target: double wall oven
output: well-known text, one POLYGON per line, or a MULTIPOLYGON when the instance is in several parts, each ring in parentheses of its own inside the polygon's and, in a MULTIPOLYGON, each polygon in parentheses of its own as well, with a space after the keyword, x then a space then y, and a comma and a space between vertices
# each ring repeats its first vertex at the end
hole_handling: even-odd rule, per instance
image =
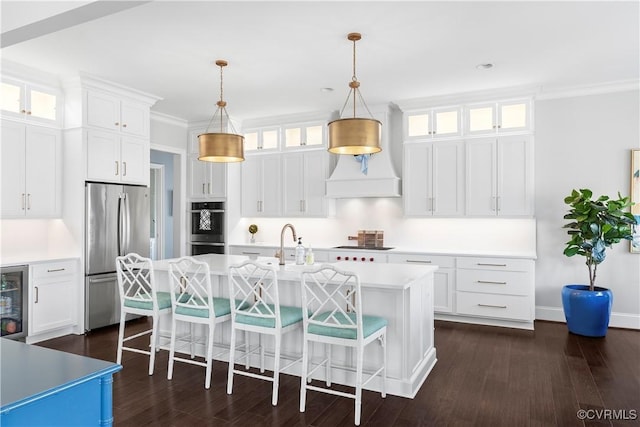
POLYGON ((191 255, 198 255, 212 253, 217 254, 221 254, 225 253, 225 202, 194 202, 191 204, 190 223, 191 221, 190 249, 191 255))

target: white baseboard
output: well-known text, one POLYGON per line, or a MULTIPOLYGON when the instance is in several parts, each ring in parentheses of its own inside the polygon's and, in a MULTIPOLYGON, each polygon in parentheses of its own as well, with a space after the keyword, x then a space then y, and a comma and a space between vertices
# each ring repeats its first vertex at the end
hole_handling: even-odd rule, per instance
MULTIPOLYGON (((623 328, 640 330, 640 315, 634 314, 612 312, 611 315, 609 325, 611 327, 623 328)), ((560 322, 564 323, 566 322, 562 308, 545 306, 536 306, 536 320, 543 320, 560 322)))

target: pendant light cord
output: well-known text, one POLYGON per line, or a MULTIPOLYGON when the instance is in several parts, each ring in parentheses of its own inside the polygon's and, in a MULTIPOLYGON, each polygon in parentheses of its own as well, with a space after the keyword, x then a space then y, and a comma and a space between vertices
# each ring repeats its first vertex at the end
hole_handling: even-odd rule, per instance
MULTIPOLYGON (((354 39, 353 42, 353 70, 352 81, 353 83, 357 83, 356 70, 356 39, 354 39)), ((353 94, 353 116, 355 119, 356 115, 356 94, 357 86, 352 88, 353 94)))
POLYGON ((356 43, 359 39, 359 34, 357 38, 350 39, 353 43, 352 65, 353 69, 352 80, 349 85, 350 89, 344 104, 340 112, 340 118, 342 116, 352 95, 353 95, 353 118, 356 118, 356 108, 357 100, 358 98, 372 119, 373 115, 369 109, 364 99, 359 90, 359 83, 357 79, 356 70, 356 43))

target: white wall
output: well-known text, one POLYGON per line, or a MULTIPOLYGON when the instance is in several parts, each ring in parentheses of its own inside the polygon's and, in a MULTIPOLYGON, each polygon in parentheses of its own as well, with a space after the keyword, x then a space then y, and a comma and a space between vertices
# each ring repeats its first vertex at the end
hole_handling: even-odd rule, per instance
MULTIPOLYGON (((640 148, 640 98, 638 90, 622 92, 537 101, 535 106, 536 122, 535 153, 536 171, 536 202, 538 259, 536 263, 536 302, 538 319, 563 320, 560 292, 563 284, 588 283, 588 273, 582 257, 565 257, 563 252, 568 236, 562 226, 568 221, 562 220, 567 208, 563 201, 573 188, 591 188, 597 196, 602 194, 616 196, 618 191, 625 195, 630 195, 630 150, 640 148)), ((597 284, 613 290, 612 326, 640 328, 640 255, 629 253, 629 243, 623 242, 608 252, 606 261, 598 267, 597 284)))

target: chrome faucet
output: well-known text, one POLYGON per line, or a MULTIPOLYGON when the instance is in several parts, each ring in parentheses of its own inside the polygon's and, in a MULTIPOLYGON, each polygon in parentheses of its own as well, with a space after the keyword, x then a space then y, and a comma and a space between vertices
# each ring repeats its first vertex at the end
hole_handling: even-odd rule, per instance
POLYGON ((294 227, 292 224, 288 223, 283 226, 281 232, 280 247, 279 252, 276 253, 276 257, 280 258, 279 259, 279 265, 285 265, 284 246, 284 234, 286 229, 289 228, 291 229, 293 235, 293 239, 294 243, 297 242, 296 232, 294 227))

